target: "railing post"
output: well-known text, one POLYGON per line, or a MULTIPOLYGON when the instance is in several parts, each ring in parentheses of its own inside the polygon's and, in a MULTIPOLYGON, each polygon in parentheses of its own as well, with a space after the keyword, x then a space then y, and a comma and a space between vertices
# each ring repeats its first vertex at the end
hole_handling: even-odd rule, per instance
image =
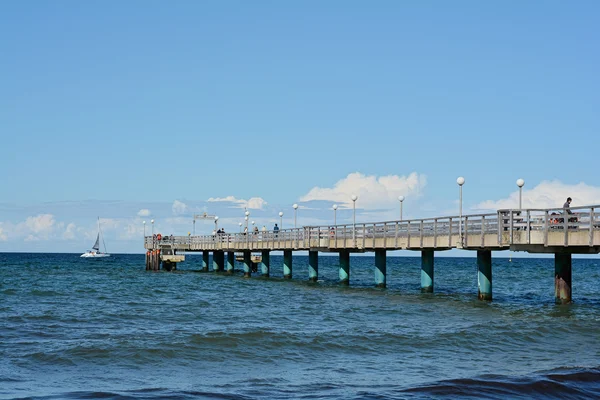
POLYGON ((362 247, 364 250, 365 246, 366 232, 366 224, 363 223, 362 226, 362 231, 363 229, 362 236, 362 247))
POLYGON ((463 233, 463 246, 466 247, 468 246, 468 216, 464 216, 464 229, 462 235, 463 233))
POLYGON ((485 215, 482 215, 481 220, 481 246, 482 248, 485 247, 485 215))
POLYGON ((530 210, 527 210, 527 215, 526 213, 527 219, 527 244, 530 244, 531 242, 531 214, 530 210))
POLYGON ((398 240, 399 226, 399 222, 396 221, 395 226, 395 248, 398 248, 398 240))
POLYGON ((513 210, 510 210, 509 225, 509 229, 510 243, 508 244, 512 245, 513 243, 513 210))
POLYGON ((568 226, 569 214, 564 211, 563 212, 563 218, 564 238, 564 245, 565 247, 568 246, 568 226))
POLYGON ((407 221, 407 248, 410 248, 410 241, 411 237, 410 230, 410 221, 407 221))
POLYGON ((424 224, 422 219, 420 222, 420 247, 423 248, 423 230, 424 224))
POLYGON ((388 245, 387 244, 387 223, 384 223, 383 232, 383 247, 387 249, 388 245))
POLYGON ((499 211, 498 210, 497 216, 497 220, 498 238, 498 242, 499 246, 502 246, 503 245, 502 240, 502 234, 503 224, 502 213, 499 211))
POLYGON ((375 244, 376 228, 376 224, 373 224, 373 234, 372 243, 372 247, 375 248, 375 244))
POLYGON ((438 247, 437 246, 437 218, 435 218, 434 221, 434 248, 438 247))
POLYGON ((549 214, 548 210, 545 211, 544 230, 544 246, 547 247, 548 245, 548 230, 549 214))
POLYGON ((452 246, 452 218, 449 218, 449 232, 448 243, 448 247, 451 248, 452 246))
POLYGON ((589 246, 591 247, 593 246, 594 232, 593 227, 594 229, 594 209, 593 206, 590 210, 590 218, 589 237, 589 246))

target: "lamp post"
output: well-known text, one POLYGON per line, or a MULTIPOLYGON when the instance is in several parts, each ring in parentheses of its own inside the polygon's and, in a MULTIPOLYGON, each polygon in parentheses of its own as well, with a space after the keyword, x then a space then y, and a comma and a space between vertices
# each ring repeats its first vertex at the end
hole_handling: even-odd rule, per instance
POLYGON ((517 180, 516 183, 519 188, 519 210, 523 209, 522 208, 522 188, 524 185, 524 180, 520 178, 520 179, 517 180))
POLYGON ((240 234, 242 231, 242 225, 244 225, 240 222, 239 221, 239 226, 240 234))
POLYGON ((356 201, 358 198, 358 196, 352 194, 351 199, 353 202, 353 241, 355 246, 356 246, 355 235, 355 209, 356 201))
POLYGON ((215 223, 215 232, 218 231, 218 221, 219 217, 217 216, 216 215, 214 219, 215 223))
POLYGON ((144 219, 143 223, 144 235, 144 239, 146 235, 146 222, 144 219))
POLYGON ((282 218, 284 214, 283 212, 279 212, 280 222, 280 227, 278 228, 283 229, 282 222, 282 218))
POLYGON ((254 229, 255 221, 254 220, 251 222, 252 226, 252 231, 254 234, 254 229))
POLYGON ((338 208, 337 204, 335 204, 333 205, 334 215, 334 226, 338 225, 337 224, 336 219, 337 208, 338 208))
POLYGON ((298 204, 293 204, 294 212, 294 228, 297 228, 297 214, 298 204))
POLYGON ((193 233, 195 237, 195 217, 193 220, 193 233))
POLYGON ((459 237, 461 248, 463 243, 462 232, 462 186, 464 185, 465 181, 464 177, 460 176, 462 177, 458 177, 456 181, 459 186, 459 237))
POLYGON ((154 219, 151 220, 152 230, 152 235, 154 235, 154 219))
POLYGON ((248 221, 250 213, 250 212, 246 210, 245 213, 246 229, 247 231, 248 225, 248 221))
POLYGON ((403 202, 405 198, 404 196, 400 195, 398 198, 398 199, 400 203, 400 220, 403 220, 403 202))

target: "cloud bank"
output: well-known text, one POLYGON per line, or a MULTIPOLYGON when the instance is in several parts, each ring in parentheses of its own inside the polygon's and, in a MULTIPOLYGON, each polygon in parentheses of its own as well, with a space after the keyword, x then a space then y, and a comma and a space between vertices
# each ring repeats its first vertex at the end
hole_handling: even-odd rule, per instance
POLYGON ((340 205, 348 208, 352 206, 351 196, 354 194, 358 196, 357 207, 364 208, 390 208, 398 202, 398 196, 401 195, 412 198, 417 198, 422 195, 422 191, 426 184, 426 176, 415 172, 412 173, 407 176, 391 175, 383 176, 378 177, 374 175, 365 175, 355 171, 337 182, 330 188, 314 187, 305 195, 300 198, 300 201, 304 202, 316 200, 324 200, 338 203, 340 205))
MULTIPOLYGON (((561 208, 567 197, 573 198, 572 207, 600 204, 600 188, 588 185, 582 182, 574 185, 565 184, 556 180, 554 181, 543 181, 536 186, 529 190, 523 190, 522 199, 522 208, 561 208)), ((496 200, 487 200, 478 204, 475 208, 481 210, 492 210, 518 208, 519 204, 519 194, 518 190, 510 194, 507 198, 496 200)))
POLYGON ((233 204, 235 208, 241 208, 256 209, 261 210, 268 204, 265 200, 260 197, 253 197, 247 200, 242 199, 238 199, 233 196, 228 196, 223 198, 212 198, 212 197, 207 200, 209 202, 228 202, 233 204))

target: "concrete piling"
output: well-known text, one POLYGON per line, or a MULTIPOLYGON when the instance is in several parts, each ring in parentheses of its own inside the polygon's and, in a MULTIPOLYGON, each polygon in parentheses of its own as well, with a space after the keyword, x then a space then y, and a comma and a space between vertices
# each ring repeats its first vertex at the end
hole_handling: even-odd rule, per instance
POLYGON ((318 251, 309 251, 309 266, 308 270, 309 276, 309 281, 316 282, 318 279, 318 251))
POLYGON ((434 250, 423 250, 421 256, 421 293, 432 293, 434 285, 434 250))
POLYGON ((264 250, 262 251, 261 262, 261 275, 264 277, 269 277, 270 275, 270 251, 268 250, 264 250))
POLYGON ((234 273, 235 257, 235 252, 230 252, 227 252, 227 256, 226 273, 228 274, 232 274, 234 273))
POLYGON ((556 304, 566 304, 571 303, 572 299, 572 255, 569 253, 555 253, 555 300, 556 304))
POLYGON ((382 288, 386 288, 386 250, 375 250, 375 283, 376 287, 382 288))
POLYGON ((202 269, 200 269, 204 272, 208 272, 209 258, 209 252, 208 250, 204 250, 202 253, 202 269))
POLYGON ((292 250, 284 250, 284 258, 283 271, 283 275, 285 279, 291 279, 292 277, 292 250))
POLYGON ((244 276, 248 278, 251 277, 252 269, 252 267, 251 252, 247 250, 243 252, 244 276))
POLYGON ((492 258, 490 250, 478 250, 477 253, 478 279, 478 296, 479 300, 492 301, 492 258))
POLYGON ((339 280, 340 284, 345 285, 349 285, 350 275, 350 253, 347 251, 340 251, 339 256, 339 280))

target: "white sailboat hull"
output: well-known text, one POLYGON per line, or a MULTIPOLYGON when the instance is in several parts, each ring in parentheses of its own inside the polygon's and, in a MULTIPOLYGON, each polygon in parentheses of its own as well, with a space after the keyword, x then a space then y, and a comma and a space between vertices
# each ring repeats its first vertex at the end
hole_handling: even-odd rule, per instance
POLYGON ((86 252, 79 257, 84 258, 101 258, 110 257, 110 254, 106 253, 100 253, 90 252, 86 252))

